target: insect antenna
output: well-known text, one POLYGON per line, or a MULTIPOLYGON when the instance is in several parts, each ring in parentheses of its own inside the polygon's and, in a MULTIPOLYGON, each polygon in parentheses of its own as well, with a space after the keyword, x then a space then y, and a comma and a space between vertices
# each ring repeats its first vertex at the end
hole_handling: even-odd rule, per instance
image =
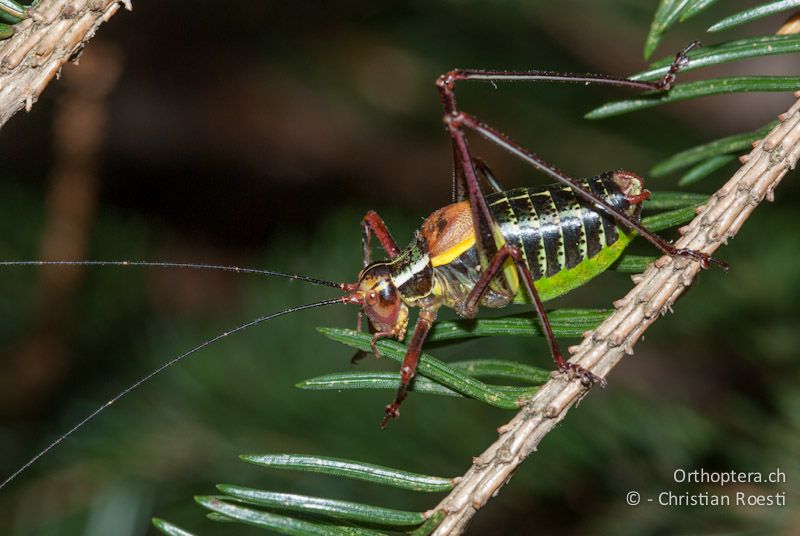
POLYGON ((25 261, 0 261, 0 267, 15 266, 110 266, 133 267, 168 268, 222 271, 235 273, 252 274, 274 277, 279 277, 306 282, 318 285, 342 289, 341 284, 321 279, 275 271, 260 269, 198 263, 186 263, 155 261, 96 260, 92 261, 76 260, 55 260, 51 261, 39 260, 27 260, 25 261))
MULTIPOLYGON (((107 402, 96 409, 72 427, 50 443, 0 483, 0 490, 3 488, 47 453, 92 420, 106 409, 146 382, 190 355, 232 334, 240 332, 271 319, 299 311, 328 305, 348 303, 345 298, 335 298, 293 307, 274 313, 256 318, 219 334, 207 340, 185 352, 165 362, 161 365, 118 393, 107 402)), ((333 283, 333 286, 339 287, 340 285, 333 283)), ((268 274, 275 275, 274 271, 268 274)))

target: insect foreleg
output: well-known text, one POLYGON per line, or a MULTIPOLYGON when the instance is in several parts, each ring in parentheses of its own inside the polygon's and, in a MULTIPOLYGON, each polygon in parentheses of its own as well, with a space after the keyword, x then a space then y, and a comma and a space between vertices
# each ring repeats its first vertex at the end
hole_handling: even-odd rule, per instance
MULTIPOLYGON (((391 259, 400 254, 400 250, 382 218, 375 211, 371 210, 362 218, 361 224, 362 228, 363 265, 365 268, 371 263, 371 239, 373 234, 377 237, 381 245, 391 259)), ((351 359, 351 364, 355 365, 369 354, 361 350, 357 350, 351 359)), ((363 328, 363 314, 360 310, 357 314, 357 331, 361 332, 363 328)), ((370 333, 375 333, 373 326, 369 323, 369 329, 370 333)))
POLYGON ((385 415, 380 424, 381 429, 385 429, 390 419, 395 419, 399 417, 399 407, 406 397, 408 388, 415 375, 417 366, 420 356, 423 343, 437 315, 437 307, 423 307, 420 311, 416 326, 401 367, 401 380, 394 401, 385 407, 385 415))

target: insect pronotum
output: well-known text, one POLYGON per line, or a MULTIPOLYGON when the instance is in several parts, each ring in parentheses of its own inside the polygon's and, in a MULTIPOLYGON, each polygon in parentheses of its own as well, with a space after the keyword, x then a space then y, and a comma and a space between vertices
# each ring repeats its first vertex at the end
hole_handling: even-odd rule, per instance
POLYGON ((344 296, 294 307, 255 319, 224 332, 175 357, 117 394, 52 442, 2 482, 1 489, 33 463, 130 391, 189 355, 221 339, 271 319, 305 309, 335 304, 351 304, 359 307, 358 328, 362 328, 362 316, 366 315, 374 352, 377 356, 376 340, 387 337, 403 340, 409 326, 409 308, 420 308, 401 369, 401 379, 394 400, 386 406, 380 425, 384 429, 390 420, 397 418, 415 371, 425 339, 441 307, 450 307, 463 317, 473 317, 480 307, 503 307, 513 302, 532 302, 542 324, 557 369, 588 386, 606 381, 585 369, 566 361, 552 332, 542 302, 566 293, 590 280, 614 262, 637 233, 667 255, 691 257, 706 268, 712 263, 727 269, 727 265, 698 250, 679 249, 640 225, 641 204, 650 196, 641 177, 629 171, 609 172, 579 181, 535 155, 489 125, 458 109, 454 91, 457 81, 543 81, 606 85, 653 91, 669 91, 680 68, 688 62, 687 52, 699 44, 693 43, 677 54, 666 76, 654 83, 592 74, 582 75, 537 71, 489 71, 453 70, 436 81, 444 111, 443 121, 450 136, 454 158, 453 202, 429 215, 406 248, 401 250, 378 214, 370 210, 361 221, 364 265, 355 283, 339 283, 287 273, 230 266, 166 262, 90 261, 1 261, 0 266, 80 265, 85 266, 130 266, 203 269, 262 274, 337 288, 345 292, 344 296), (549 186, 503 190, 487 165, 471 154, 465 133, 473 131, 557 181, 549 186), (383 261, 371 262, 371 237, 376 237, 389 257, 383 261), (489 186, 490 193, 484 193, 480 178, 489 186))

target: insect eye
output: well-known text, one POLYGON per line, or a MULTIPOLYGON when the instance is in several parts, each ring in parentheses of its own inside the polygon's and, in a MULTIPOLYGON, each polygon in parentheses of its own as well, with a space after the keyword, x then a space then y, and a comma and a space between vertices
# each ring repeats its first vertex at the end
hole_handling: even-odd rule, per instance
POLYGON ((379 299, 378 293, 374 291, 369 291, 371 292, 368 292, 365 299, 367 304, 371 306, 376 305, 379 299))

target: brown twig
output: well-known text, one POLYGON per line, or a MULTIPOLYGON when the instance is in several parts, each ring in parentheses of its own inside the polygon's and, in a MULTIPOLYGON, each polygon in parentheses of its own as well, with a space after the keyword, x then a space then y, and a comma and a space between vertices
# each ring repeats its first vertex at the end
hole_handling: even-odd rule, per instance
POLYGON ((46 87, 59 73, 65 63, 75 60, 87 41, 92 38, 100 25, 110 19, 122 5, 131 10, 131 1, 107 0, 43 0, 39 6, 30 12, 30 17, 14 26, 15 35, 0 43, 0 127, 23 106, 28 112, 46 87))
MULTIPOLYGON (((570 408, 588 394, 578 381, 568 381, 559 374, 542 387, 510 422, 498 429, 500 436, 484 453, 474 459, 472 467, 459 480, 455 488, 434 510, 446 512, 446 517, 434 533, 438 536, 462 533, 476 512, 489 501, 511 477, 521 462, 536 449, 540 442, 566 415, 570 408)), ((712 253, 735 235, 754 209, 763 199, 772 200, 774 190, 787 171, 794 168, 800 156, 800 100, 779 117, 781 123, 753 148, 750 154, 741 158, 743 164, 736 174, 697 211, 698 215, 690 224, 680 229, 682 236, 675 245, 712 253)), ((625 297, 615 303, 616 311, 593 332, 588 334, 574 352, 572 361, 604 378, 624 355, 633 353, 633 346, 656 319, 670 310, 675 301, 691 283, 700 270, 699 263, 683 258, 665 257, 659 259, 642 274, 634 278, 636 285, 625 297)))

